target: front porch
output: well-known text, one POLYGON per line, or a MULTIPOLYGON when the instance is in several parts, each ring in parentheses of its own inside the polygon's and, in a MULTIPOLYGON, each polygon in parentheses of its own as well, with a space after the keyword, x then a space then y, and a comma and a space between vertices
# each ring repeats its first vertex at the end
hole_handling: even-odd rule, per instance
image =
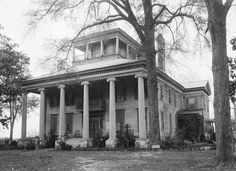
MULTIPOLYGON (((80 81, 79 83, 55 84, 38 88, 40 95, 40 121, 39 136, 42 141, 51 131, 59 136, 57 137, 68 137, 67 142, 75 146, 80 144, 81 147, 89 147, 91 144, 91 139, 97 136, 97 134, 105 135, 109 135, 109 138, 106 142, 106 147, 113 148, 116 146, 116 132, 120 130, 125 124, 129 124, 133 132, 138 138, 137 143, 139 148, 146 148, 146 144, 142 145, 144 141, 147 142, 146 127, 148 117, 145 103, 145 73, 140 72, 135 74, 118 77, 120 76, 112 77, 110 76, 105 79, 88 79, 88 81, 80 81), (142 140, 141 147, 139 141, 140 143, 142 140)), ((26 116, 22 118, 22 125, 22 138, 26 138, 26 116)), ((27 99, 27 94, 25 93, 24 98, 26 102, 27 99)), ((30 92, 36 92, 35 88, 34 90, 30 92)))

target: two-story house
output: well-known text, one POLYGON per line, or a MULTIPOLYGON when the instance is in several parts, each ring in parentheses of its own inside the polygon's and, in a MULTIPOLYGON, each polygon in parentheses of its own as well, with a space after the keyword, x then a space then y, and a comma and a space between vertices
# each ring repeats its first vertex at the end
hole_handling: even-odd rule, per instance
MULTIPOLYGON (((52 131, 60 137, 66 135, 70 138, 66 140, 75 146, 79 145, 83 147, 91 146, 91 139, 99 133, 103 135, 109 134, 109 138, 106 143, 106 147, 115 147, 116 141, 116 132, 123 129, 125 124, 129 125, 131 130, 137 138, 137 146, 145 148, 148 138, 149 123, 147 97, 147 75, 145 59, 140 55, 139 50, 141 45, 126 33, 120 29, 113 29, 92 34, 78 38, 74 44, 74 52, 72 66, 69 72, 60 71, 50 75, 29 79, 23 82, 23 87, 25 91, 23 102, 24 100, 22 123, 22 139, 26 137, 26 109, 27 93, 31 92, 40 94, 40 129, 39 133, 40 139, 43 139, 52 131)), ((159 50, 159 55, 157 71, 158 72, 159 104, 160 126, 161 136, 174 135, 177 124, 177 120, 180 116, 191 115, 201 115, 203 118, 202 127, 204 127, 204 118, 208 118, 209 114, 208 107, 208 97, 211 93, 208 81, 195 83, 181 84, 170 77, 165 73, 165 60, 164 50, 159 50)), ((162 35, 158 35, 159 47, 164 49, 164 40, 162 35)))

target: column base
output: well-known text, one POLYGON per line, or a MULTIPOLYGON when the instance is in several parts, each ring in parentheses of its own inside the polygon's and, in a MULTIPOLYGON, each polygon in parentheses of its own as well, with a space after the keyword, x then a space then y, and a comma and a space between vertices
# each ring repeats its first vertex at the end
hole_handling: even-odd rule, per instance
POLYGON ((115 148, 117 143, 117 139, 115 138, 108 138, 110 139, 106 140, 105 144, 106 148, 115 148))
POLYGON ((77 147, 82 148, 86 148, 93 147, 92 139, 83 139, 83 140, 79 142, 77 147))
POLYGON ((145 139, 137 139, 135 142, 135 148, 146 149, 148 148, 148 144, 149 140, 145 139))

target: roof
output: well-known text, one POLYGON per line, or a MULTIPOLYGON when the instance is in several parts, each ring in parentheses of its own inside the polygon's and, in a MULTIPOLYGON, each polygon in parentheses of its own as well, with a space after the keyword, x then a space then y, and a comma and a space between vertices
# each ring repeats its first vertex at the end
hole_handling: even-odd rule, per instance
POLYGON ((104 39, 104 37, 108 37, 113 34, 117 34, 121 35, 126 39, 135 45, 135 46, 140 47, 140 43, 138 42, 129 35, 126 32, 119 28, 114 28, 116 29, 111 29, 103 31, 93 33, 88 35, 82 36, 77 39, 76 38, 76 42, 79 42, 91 39, 98 38, 104 39))
POLYGON ((87 71, 97 69, 108 67, 116 66, 117 65, 121 65, 123 64, 136 62, 139 60, 133 60, 121 58, 122 59, 114 60, 106 60, 104 61, 102 60, 98 62, 94 63, 89 63, 81 65, 74 66, 69 68, 65 70, 63 70, 59 72, 51 72, 51 73, 28 79, 29 80, 31 80, 43 78, 54 76, 65 74, 73 73, 78 72, 87 71))
POLYGON ((104 61, 102 60, 98 62, 94 63, 91 63, 80 65, 75 66, 71 69, 77 72, 78 71, 82 71, 94 69, 97 69, 105 67, 113 66, 122 64, 134 62, 139 60, 134 60, 126 59, 120 58, 122 59, 113 60, 115 59, 111 60, 104 60, 104 61))
MULTIPOLYGON (((54 81, 72 77, 78 77, 78 73, 81 77, 81 75, 86 74, 86 75, 90 73, 91 74, 94 72, 103 71, 107 70, 107 71, 116 69, 118 67, 137 65, 142 66, 139 64, 144 64, 145 66, 145 61, 135 60, 126 59, 120 58, 122 59, 110 60, 102 60, 95 63, 89 63, 72 67, 67 71, 62 71, 58 73, 53 73, 46 75, 44 75, 40 77, 28 79, 29 80, 24 81, 23 85, 26 85, 30 83, 33 84, 37 82, 38 83, 42 81, 51 80, 49 81, 54 81)), ((211 93, 210 87, 208 81, 200 81, 184 83, 181 84, 169 76, 165 73, 161 71, 157 68, 158 74, 158 78, 162 79, 168 83, 174 86, 182 92, 184 93, 187 92, 199 91, 203 91, 208 95, 212 94, 211 93)))
POLYGON ((201 80, 201 81, 187 82, 181 83, 185 88, 189 88, 200 87, 205 87, 208 81, 206 80, 201 80))
POLYGON ((211 95, 211 91, 209 83, 207 80, 202 80, 200 81, 196 81, 190 82, 180 83, 188 90, 186 91, 190 91, 203 90, 207 95, 211 95))

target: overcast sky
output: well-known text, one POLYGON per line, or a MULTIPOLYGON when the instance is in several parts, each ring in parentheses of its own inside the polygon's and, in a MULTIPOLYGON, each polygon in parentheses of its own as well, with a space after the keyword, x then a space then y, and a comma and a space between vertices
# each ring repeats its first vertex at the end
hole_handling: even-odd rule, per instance
MULTIPOLYGON (((0 24, 5 28, 1 30, 1 33, 13 39, 13 42, 18 43, 20 47, 19 49, 25 53, 29 56, 31 61, 30 66, 30 70, 33 76, 37 76, 45 73, 45 69, 43 65, 40 65, 40 59, 50 54, 50 52, 46 45, 47 39, 59 38, 63 38, 67 36, 72 34, 71 30, 63 21, 57 22, 51 21, 40 24, 39 28, 33 32, 28 31, 29 28, 27 24, 30 19, 25 15, 28 11, 28 10, 33 8, 32 0, 1 0, 0 5, 0 24)), ((201 58, 191 58, 190 61, 185 58, 176 58, 176 63, 178 64, 177 71, 175 67, 175 70, 170 74, 177 75, 180 77, 185 73, 188 78, 190 80, 194 77, 199 80, 209 80, 212 86, 211 61, 211 55, 209 51, 206 51, 201 58)), ((228 28, 228 40, 234 36, 236 36, 236 9, 234 5, 231 10, 228 16, 228 20, 227 24, 228 28)), ((35 114, 28 119, 28 129, 27 127, 28 134, 36 134, 38 131, 38 111, 35 111, 35 114)), ((20 137, 20 124, 17 122, 15 130, 15 137, 20 137)), ((230 49, 232 48, 229 46, 228 56, 236 56, 230 49)), ((194 55, 198 50, 193 47, 190 49, 194 50, 190 54, 194 55)), ((191 44, 191 42, 187 42, 187 43, 191 44)))

